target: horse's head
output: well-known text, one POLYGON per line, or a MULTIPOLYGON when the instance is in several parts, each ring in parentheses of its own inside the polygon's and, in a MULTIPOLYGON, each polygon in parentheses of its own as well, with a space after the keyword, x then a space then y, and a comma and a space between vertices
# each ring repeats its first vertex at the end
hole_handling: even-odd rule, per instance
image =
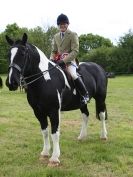
POLYGON ((26 33, 25 32, 21 40, 19 40, 15 41, 15 42, 6 35, 6 39, 9 44, 12 47, 9 50, 9 65, 8 76, 6 80, 6 84, 10 91, 11 90, 16 90, 20 84, 20 79, 21 75, 23 75, 25 71, 26 67, 26 65, 28 57, 28 53, 27 42, 27 38, 28 38, 26 33))

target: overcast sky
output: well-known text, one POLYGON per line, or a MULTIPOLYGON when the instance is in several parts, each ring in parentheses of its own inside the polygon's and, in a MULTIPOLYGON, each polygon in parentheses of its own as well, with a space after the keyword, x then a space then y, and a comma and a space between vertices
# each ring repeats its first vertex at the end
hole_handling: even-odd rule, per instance
POLYGON ((19 27, 35 28, 36 26, 40 26, 44 28, 46 26, 56 26, 56 22, 57 16, 61 13, 66 14, 69 18, 70 24, 69 28, 73 31, 77 32, 78 35, 90 33, 99 35, 109 39, 114 43, 118 41, 119 37, 125 35, 123 34, 128 33, 129 29, 133 29, 133 0, 1 0, 0 5, 0 32, 4 31, 8 24, 17 23, 19 27))

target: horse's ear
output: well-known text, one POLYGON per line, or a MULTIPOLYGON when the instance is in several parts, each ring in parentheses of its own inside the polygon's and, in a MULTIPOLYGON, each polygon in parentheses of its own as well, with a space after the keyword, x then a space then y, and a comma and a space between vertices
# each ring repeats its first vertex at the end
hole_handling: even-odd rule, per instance
POLYGON ((25 45, 27 41, 28 37, 26 33, 24 33, 22 38, 22 42, 24 46, 25 45))
POLYGON ((7 41, 9 44, 10 45, 12 46, 14 43, 15 42, 6 35, 5 37, 7 41))

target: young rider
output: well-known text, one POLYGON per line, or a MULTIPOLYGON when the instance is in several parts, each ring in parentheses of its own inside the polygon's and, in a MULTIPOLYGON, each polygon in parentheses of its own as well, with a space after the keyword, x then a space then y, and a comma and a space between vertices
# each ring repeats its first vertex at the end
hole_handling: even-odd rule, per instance
POLYGON ((79 50, 79 41, 78 37, 76 33, 69 30, 68 28, 69 24, 69 20, 67 16, 63 14, 60 14, 57 18, 57 24, 59 28, 59 33, 55 34, 53 39, 51 57, 50 55, 50 59, 55 60, 57 61, 55 61, 60 67, 64 68, 66 64, 67 65, 67 69, 74 81, 75 85, 81 96, 81 103, 86 105, 89 100, 89 97, 88 92, 82 80, 77 74, 76 69, 77 69, 77 65, 75 61, 76 56, 77 57, 79 50))

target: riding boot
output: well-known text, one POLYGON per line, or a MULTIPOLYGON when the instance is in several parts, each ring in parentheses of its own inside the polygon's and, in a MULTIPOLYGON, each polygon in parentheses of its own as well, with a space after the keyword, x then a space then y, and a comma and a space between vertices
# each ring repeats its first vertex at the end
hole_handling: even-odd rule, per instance
POLYGON ((87 104, 88 101, 89 103, 89 95, 85 85, 80 77, 79 77, 75 80, 74 81, 75 85, 78 91, 81 96, 81 104, 87 104))

